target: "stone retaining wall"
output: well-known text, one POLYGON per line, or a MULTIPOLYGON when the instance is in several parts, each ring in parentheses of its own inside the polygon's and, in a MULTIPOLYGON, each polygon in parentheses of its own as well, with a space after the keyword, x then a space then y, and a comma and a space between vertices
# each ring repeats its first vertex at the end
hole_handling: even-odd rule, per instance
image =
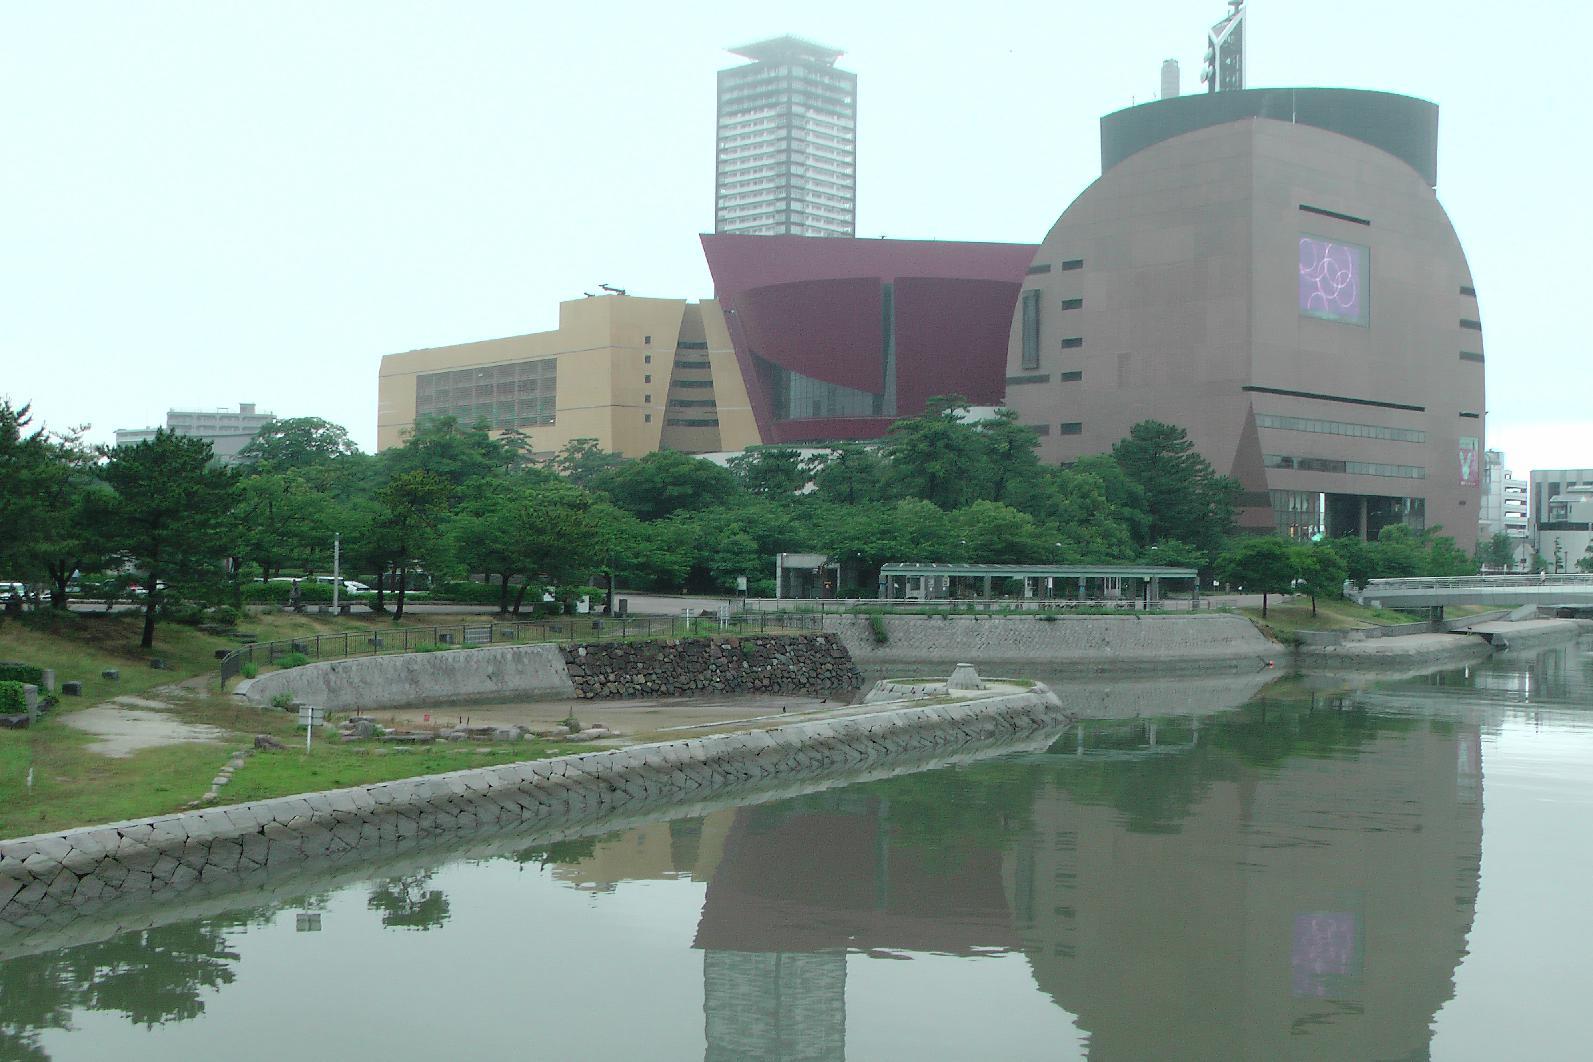
POLYGON ((596 699, 740 692, 777 693, 822 693, 860 688, 862 677, 844 646, 834 636, 792 636, 766 635, 658 642, 603 643, 562 647, 563 656, 576 697, 596 699))
POLYGON ((756 791, 773 781, 843 772, 1027 737, 1068 720, 1049 690, 1039 685, 1030 693, 820 720, 755 731, 463 771, 93 827, 0 842, 0 926, 20 930, 72 918, 114 904, 174 900, 191 891, 243 890, 326 861, 380 853, 389 848, 423 845, 484 830, 553 827, 577 819, 756 791))
POLYGON ((1048 674, 1062 671, 1105 672, 1172 670, 1253 670, 1259 661, 1275 658, 1280 650, 1242 616, 1226 614, 1087 616, 1044 614, 1011 616, 879 616, 886 640, 877 642, 869 616, 838 616, 826 618, 826 629, 835 631, 858 664, 912 662, 1030 663, 1040 665, 1048 674))
POLYGON ((534 644, 349 658, 305 665, 267 673, 239 687, 250 704, 268 705, 277 694, 287 694, 292 700, 335 710, 387 708, 424 702, 440 703, 517 696, 533 699, 571 698, 575 692, 557 645, 534 644))

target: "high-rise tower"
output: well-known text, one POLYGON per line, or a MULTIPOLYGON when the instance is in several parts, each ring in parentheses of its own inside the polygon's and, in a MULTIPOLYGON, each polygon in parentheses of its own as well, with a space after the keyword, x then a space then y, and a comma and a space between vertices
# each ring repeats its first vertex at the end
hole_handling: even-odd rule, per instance
POLYGON ((842 53, 789 35, 731 50, 754 61, 718 72, 715 232, 766 235, 849 236, 855 235, 856 147, 856 75, 833 65, 842 53))
POLYGON ((1243 90, 1245 86, 1244 56, 1245 0, 1228 0, 1230 11, 1226 17, 1210 28, 1201 79, 1206 84, 1208 93, 1243 90))

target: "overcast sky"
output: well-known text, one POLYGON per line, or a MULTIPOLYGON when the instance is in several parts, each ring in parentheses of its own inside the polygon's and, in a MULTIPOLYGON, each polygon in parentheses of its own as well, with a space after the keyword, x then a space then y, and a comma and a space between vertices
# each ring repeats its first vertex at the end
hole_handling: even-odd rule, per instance
MULTIPOLYGON (((317 415, 346 425, 365 449, 374 445, 377 368, 383 353, 553 328, 559 302, 607 281, 638 295, 698 298, 712 295, 696 236, 712 226, 715 70, 741 62, 724 48, 790 32, 846 50, 841 65, 859 74, 859 236, 1036 242, 1099 170, 1098 116, 1155 95, 1163 58, 1181 60, 1185 91, 1195 91, 1206 28, 1227 10, 1223 0, 956 3, 762 2, 297 2, 0 0, 0 391, 55 427, 90 422, 92 438, 162 422, 167 408, 215 408, 250 401, 281 416, 317 415)), ((1593 92, 1593 5, 1580 0, 1508 5, 1470 0, 1339 0, 1331 4, 1253 0, 1248 41, 1249 86, 1345 86, 1406 92, 1440 104, 1440 196, 1469 254, 1487 333, 1490 446, 1505 448, 1510 467, 1593 466, 1584 257, 1593 225, 1587 107, 1593 92)))

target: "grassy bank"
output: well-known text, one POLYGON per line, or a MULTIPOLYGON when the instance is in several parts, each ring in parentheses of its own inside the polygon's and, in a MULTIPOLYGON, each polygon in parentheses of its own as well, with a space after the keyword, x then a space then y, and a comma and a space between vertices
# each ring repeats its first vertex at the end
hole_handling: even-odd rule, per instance
MULTIPOLYGON (((1275 598, 1270 604, 1264 619, 1260 607, 1245 607, 1238 610, 1277 640, 1285 642, 1297 631, 1327 631, 1360 629, 1420 622, 1424 614, 1366 607, 1344 599, 1318 598, 1315 616, 1309 598, 1304 596, 1275 598)), ((1446 618, 1456 618, 1495 610, 1489 606, 1452 606, 1445 609, 1446 618)))

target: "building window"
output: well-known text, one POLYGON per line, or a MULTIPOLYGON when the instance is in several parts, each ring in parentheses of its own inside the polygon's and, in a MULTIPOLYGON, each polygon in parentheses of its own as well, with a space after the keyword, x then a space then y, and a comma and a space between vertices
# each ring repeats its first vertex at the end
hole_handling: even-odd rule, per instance
POLYGON ((1025 273, 1028 275, 1045 274, 1050 272, 1052 267, 1049 263, 1032 264, 1025 273))
POLYGON ((1364 226, 1370 226, 1371 222, 1366 219, 1355 216, 1305 204, 1299 204, 1300 211, 1364 226))
POLYGON ((652 341, 651 335, 644 335, 644 345, 650 345, 652 341))
POLYGON ((1477 294, 1475 287, 1464 285, 1459 286, 1459 292, 1461 296, 1475 298, 1477 294))
POLYGON ((1066 260, 1061 263, 1061 271, 1067 271, 1078 270, 1083 268, 1084 263, 1084 259, 1073 259, 1071 260, 1066 260))
POLYGON ((673 381, 674 386, 681 388, 696 389, 707 389, 713 387, 713 380, 693 380, 677 379, 673 381))
POLYGON ((651 364, 652 360, 652 354, 644 354, 644 364, 651 364))
POLYGON ((706 351, 708 347, 707 341, 681 341, 677 343, 677 350, 687 350, 706 351))
POLYGON ((1427 436, 1424 431, 1318 419, 1261 414, 1257 414, 1255 420, 1258 427, 1361 438, 1379 439, 1393 441, 1419 443, 1425 442, 1427 436))
POLYGON ((1480 331, 1482 326, 1480 321, 1471 319, 1460 319, 1459 324, 1460 328, 1469 330, 1480 331))
POLYGON ((1065 350, 1068 349, 1078 349, 1083 347, 1083 339, 1078 337, 1070 337, 1061 339, 1061 348, 1065 350))
POLYGON ((1031 370, 1039 367, 1040 298, 1042 293, 1038 290, 1028 290, 1023 292, 1022 303, 1022 368, 1031 370))
POLYGON ((650 373, 648 374, 644 374, 644 383, 649 385, 652 381, 652 377, 650 373))
POLYGON ((1077 435, 1082 434, 1082 422, 1062 422, 1059 426, 1059 435, 1077 435))
POLYGON ((1029 375, 1016 375, 1006 377, 1007 386, 1014 386, 1046 383, 1050 383, 1050 374, 1031 374, 1029 375))
POLYGON ((710 362, 699 360, 687 360, 677 357, 674 363, 675 367, 679 369, 690 370, 705 370, 710 368, 710 362))
POLYGON ((719 421, 715 418, 711 419, 705 418, 668 418, 665 425, 672 426, 695 427, 718 427, 719 421))
POLYGON ((1036 425, 1025 425, 1033 429, 1038 436, 1046 437, 1051 434, 1051 428, 1049 424, 1040 424, 1036 425))
POLYGON ((1462 351, 1459 354, 1459 359, 1480 363, 1486 362, 1483 354, 1469 351, 1462 351))
POLYGON ((649 392, 648 394, 644 394, 644 404, 650 404, 652 401, 652 396, 649 392))
POLYGON ((1327 472, 1345 474, 1417 479, 1426 479, 1425 467, 1363 462, 1324 458, 1269 454, 1263 454, 1264 467, 1269 468, 1327 472))
POLYGON ((1082 370, 1074 370, 1060 373, 1059 379, 1063 382, 1068 382, 1081 381, 1083 375, 1082 370))
POLYGON ((416 375, 416 423, 450 415, 468 426, 484 421, 491 429, 503 430, 556 423, 557 358, 533 360, 416 375))
POLYGON ((1081 309, 1083 305, 1083 298, 1069 298, 1061 300, 1061 310, 1065 310, 1081 309))
POLYGON ((1459 416, 1463 418, 1472 419, 1480 419, 1480 414, 1476 412, 1460 412, 1459 416))
POLYGON ((652 413, 644 413, 644 423, 652 423, 652 413))

